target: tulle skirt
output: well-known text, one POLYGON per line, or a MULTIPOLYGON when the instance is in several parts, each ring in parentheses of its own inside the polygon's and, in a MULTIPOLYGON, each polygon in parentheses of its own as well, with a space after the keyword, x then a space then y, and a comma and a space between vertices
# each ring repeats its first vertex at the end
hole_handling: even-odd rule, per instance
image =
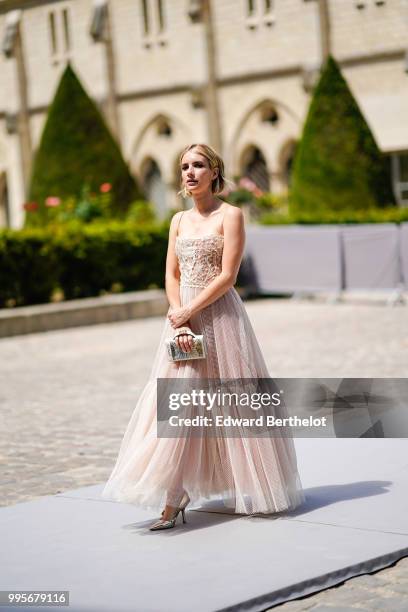
MULTIPOLYGON (((305 499, 298 471, 294 440, 290 437, 204 436, 159 437, 157 433, 157 378, 210 378, 231 379, 268 378, 269 374, 257 340, 243 303, 235 288, 230 288, 225 294, 190 319, 192 329, 195 333, 204 335, 207 347, 207 358, 180 362, 168 362, 165 339, 174 335, 174 330, 166 318, 149 379, 143 389, 125 432, 114 468, 102 492, 103 498, 154 509, 163 509, 166 503, 177 507, 185 490, 193 502, 216 499, 222 500, 227 508, 239 514, 273 513, 296 509, 305 499)), ((181 305, 189 303, 203 288, 180 286, 181 305)))

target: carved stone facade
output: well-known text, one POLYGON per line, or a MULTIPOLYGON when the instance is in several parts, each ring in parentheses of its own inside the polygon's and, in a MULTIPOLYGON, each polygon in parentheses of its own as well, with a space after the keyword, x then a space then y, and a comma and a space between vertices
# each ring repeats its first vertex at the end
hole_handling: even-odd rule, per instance
POLYGON ((291 162, 309 105, 310 89, 328 52, 337 60, 383 152, 390 153, 397 195, 403 205, 408 203, 408 0, 102 0, 0 0, 0 35, 3 43, 0 58, 0 226, 22 227, 24 215, 25 192, 34 151, 38 144, 48 108, 66 63, 69 59, 87 91, 100 105, 132 171, 155 202, 161 215, 169 208, 182 205, 177 196, 179 176, 178 155, 187 143, 205 141, 217 147, 224 157, 228 176, 250 174, 262 187, 278 193, 287 188, 291 162))

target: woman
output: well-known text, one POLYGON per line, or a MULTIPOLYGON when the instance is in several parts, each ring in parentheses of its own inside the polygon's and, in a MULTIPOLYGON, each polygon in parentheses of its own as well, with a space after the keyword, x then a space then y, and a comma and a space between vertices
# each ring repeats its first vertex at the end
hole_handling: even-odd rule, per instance
POLYGON ((200 379, 249 379, 268 378, 268 371, 242 301, 234 288, 243 253, 245 238, 242 210, 219 199, 216 195, 222 192, 225 182, 223 161, 212 148, 203 144, 194 144, 187 147, 180 156, 181 176, 183 191, 194 199, 194 208, 174 214, 170 225, 165 280, 166 292, 170 306, 149 380, 143 390, 125 433, 115 467, 102 493, 102 497, 152 508, 165 506, 160 518, 149 529, 158 530, 174 527, 180 511, 185 522, 184 510, 190 501, 218 496, 238 514, 274 513, 295 508, 305 500, 298 472, 293 440, 289 437, 256 437, 204 436, 158 437, 157 432, 157 378, 200 379), (178 334, 176 340, 180 349, 186 352, 192 350, 194 337, 190 334, 203 334, 207 348, 207 358, 168 362, 165 340, 178 334))

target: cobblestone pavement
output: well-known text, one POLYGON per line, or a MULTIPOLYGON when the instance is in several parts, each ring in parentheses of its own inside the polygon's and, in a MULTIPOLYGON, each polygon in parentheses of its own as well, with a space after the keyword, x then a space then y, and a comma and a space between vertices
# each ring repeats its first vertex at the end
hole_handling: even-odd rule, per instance
MULTIPOLYGON (((0 505, 8 505, 105 481, 111 472, 124 431, 150 369, 164 321, 162 317, 85 327, 0 339, 0 415, 3 425, 0 432, 0 464, 2 472, 0 505)), ((284 377, 366 377, 407 377, 408 306, 388 307, 377 304, 337 304, 269 298, 246 302, 246 307, 265 356, 271 376, 284 377)), ((310 610, 321 612, 364 610, 408 611, 408 557, 391 567, 375 573, 348 580, 344 584, 305 598, 273 607, 284 612, 310 610)))

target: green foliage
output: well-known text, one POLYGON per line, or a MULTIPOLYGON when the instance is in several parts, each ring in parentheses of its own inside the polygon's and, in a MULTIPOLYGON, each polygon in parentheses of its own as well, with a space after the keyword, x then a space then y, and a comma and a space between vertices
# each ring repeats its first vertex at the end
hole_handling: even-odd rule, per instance
POLYGON ((261 213, 271 212, 278 211, 283 211, 287 212, 288 204, 288 198, 286 194, 280 194, 264 193, 257 197, 255 202, 256 206, 261 213))
MULTIPOLYGON (((97 221, 112 219, 111 208, 111 194, 109 184, 104 184, 105 191, 101 193, 94 193, 90 191, 89 185, 84 185, 81 194, 79 198, 71 197, 62 200, 56 197, 46 198, 45 205, 49 207, 47 221, 46 225, 39 216, 36 208, 31 210, 29 206, 26 214, 34 219, 27 225, 31 227, 58 226, 77 220, 85 224, 93 223, 97 221)), ((153 223, 157 220, 154 207, 152 203, 142 200, 137 200, 129 205, 128 212, 115 218, 136 223, 140 226, 153 223)))
MULTIPOLYGON (((129 203, 140 197, 138 189, 117 144, 106 125, 95 103, 86 93, 69 63, 62 76, 53 101, 49 109, 47 118, 38 149, 35 154, 29 192, 29 201, 37 203, 36 215, 27 215, 27 225, 42 225, 48 220, 49 210, 44 201, 51 196, 62 199, 83 197, 84 185, 91 192, 99 193, 105 184, 111 186, 110 214, 120 214, 127 210, 129 203)), ((81 206, 81 213, 85 219, 93 215, 93 204, 89 201, 81 206)))
POLYGON ((261 219, 263 215, 270 213, 288 213, 288 198, 287 194, 274 194, 258 190, 259 194, 255 196, 255 193, 244 188, 238 188, 229 193, 224 199, 228 202, 244 209, 251 222, 257 222, 261 219))
POLYGON ((357 209, 339 211, 322 210, 312 211, 293 211, 289 213, 278 212, 266 213, 261 216, 259 220, 261 224, 268 225, 293 224, 347 224, 370 223, 388 223, 386 222, 400 223, 408 221, 408 208, 388 207, 383 209, 375 208, 365 210, 357 209))
POLYGON ((44 230, 40 233, 35 229, 29 228, 19 231, 8 229, 0 231, 0 306, 29 304, 47 302, 54 287, 56 263, 55 254, 51 246, 52 234, 44 230))
POLYGON ((81 196, 73 208, 71 215, 65 215, 65 220, 69 220, 72 218, 76 218, 86 223, 88 223, 94 220, 103 218, 108 219, 110 216, 110 212, 111 196, 110 192, 98 194, 92 193, 89 185, 85 185, 82 190, 81 196))
POLYGON ((380 151, 368 126, 333 57, 329 57, 313 95, 305 123, 302 136, 295 155, 290 196, 290 207, 292 212, 312 212, 318 210, 326 210, 339 211, 357 209, 369 209, 396 204, 392 188, 389 159, 380 151))
POLYGON ((142 200, 137 200, 131 204, 128 211, 126 215, 126 220, 136 223, 139 225, 143 225, 148 223, 152 223, 156 221, 156 215, 154 207, 152 203, 142 200))
MULTIPOLYGON (((73 221, 78 220, 84 223, 90 223, 97 219, 107 219, 111 218, 111 195, 109 192, 103 193, 94 193, 90 191, 89 185, 84 185, 79 198, 69 197, 62 199, 55 197, 50 197, 45 200, 45 204, 48 208, 47 219, 47 223, 53 226, 73 221), (49 205, 50 201, 54 203, 49 205)), ((34 226, 43 227, 44 224, 36 209, 32 211, 28 210, 26 214, 34 219, 27 225, 34 226)))
POLYGON ((255 197, 253 193, 247 189, 243 188, 238 188, 229 193, 225 198, 226 201, 230 203, 235 205, 240 206, 244 204, 255 203, 255 197))
POLYGON ((128 291, 164 286, 164 275, 168 236, 168 225, 146 225, 143 229, 131 222, 109 221, 100 220, 86 226, 77 219, 63 224, 43 228, 27 228, 20 230, 0 230, 0 306, 24 305, 51 301, 54 292, 61 292, 66 299, 94 296, 116 290, 128 291))
POLYGON ((244 176, 240 177, 235 175, 233 182, 230 182, 230 184, 225 191, 225 197, 226 201, 234 205, 240 206, 245 205, 255 205, 259 197, 266 195, 255 183, 251 178, 244 176))

